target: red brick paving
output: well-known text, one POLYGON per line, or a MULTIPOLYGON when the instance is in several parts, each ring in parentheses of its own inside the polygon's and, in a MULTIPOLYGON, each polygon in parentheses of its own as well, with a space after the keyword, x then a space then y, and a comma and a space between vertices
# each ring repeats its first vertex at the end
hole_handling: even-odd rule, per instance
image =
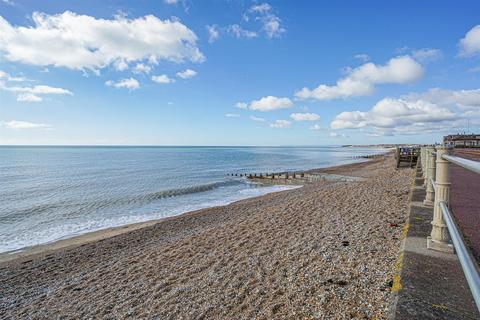
MULTIPOLYGON (((476 174, 470 171, 456 165, 451 165, 451 180, 452 182, 450 198, 450 204, 454 215, 460 228, 469 244, 473 254, 479 263, 480 261, 480 174, 476 174)), ((480 150, 464 149, 456 149, 454 154, 460 157, 480 161, 480 150)))

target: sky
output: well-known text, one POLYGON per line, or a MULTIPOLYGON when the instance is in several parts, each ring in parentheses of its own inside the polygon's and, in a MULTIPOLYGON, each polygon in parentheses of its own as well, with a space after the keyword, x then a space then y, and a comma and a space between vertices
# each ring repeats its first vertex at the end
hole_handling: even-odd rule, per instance
POLYGON ((0 144, 61 145, 325 145, 441 142, 443 135, 464 132, 480 132, 480 1, 299 1, 189 0, 74 1, 0 0, 0 144))

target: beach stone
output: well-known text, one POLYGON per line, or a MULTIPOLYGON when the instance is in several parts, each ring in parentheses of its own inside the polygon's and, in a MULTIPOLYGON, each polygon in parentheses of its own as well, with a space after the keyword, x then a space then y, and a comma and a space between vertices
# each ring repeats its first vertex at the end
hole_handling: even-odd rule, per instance
POLYGON ((244 200, 225 206, 196 211, 98 241, 83 243, 71 248, 50 252, 48 257, 41 255, 0 263, 0 316, 6 319, 29 318, 87 318, 203 319, 385 319, 390 305, 390 291, 408 205, 408 195, 414 170, 408 169, 396 170, 392 156, 357 164, 323 170, 326 174, 362 178, 348 181, 315 181, 301 188, 244 200))

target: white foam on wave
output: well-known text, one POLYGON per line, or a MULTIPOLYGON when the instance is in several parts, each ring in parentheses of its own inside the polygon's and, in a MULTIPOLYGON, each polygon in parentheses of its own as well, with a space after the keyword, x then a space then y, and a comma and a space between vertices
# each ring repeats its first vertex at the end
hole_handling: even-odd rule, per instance
POLYGON ((184 204, 171 210, 154 211, 150 213, 136 214, 125 213, 106 218, 96 217, 98 219, 77 221, 67 221, 63 224, 42 229, 37 231, 31 230, 27 233, 22 232, 16 233, 14 237, 3 237, 0 242, 0 253, 10 252, 13 253, 24 250, 27 247, 43 244, 47 244, 56 241, 69 238, 83 234, 108 228, 160 219, 168 217, 177 216, 187 212, 218 206, 222 206, 245 199, 264 195, 270 193, 300 188, 302 186, 296 186, 276 185, 274 186, 261 186, 245 188, 228 194, 218 194, 216 198, 208 201, 200 201, 194 204, 184 204))

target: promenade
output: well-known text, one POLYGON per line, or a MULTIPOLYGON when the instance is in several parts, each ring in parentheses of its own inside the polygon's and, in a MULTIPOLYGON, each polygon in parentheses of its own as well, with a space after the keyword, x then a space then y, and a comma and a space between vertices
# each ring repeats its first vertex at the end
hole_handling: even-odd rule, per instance
MULTIPOLYGON (((427 238, 432 234, 432 220, 434 220, 434 206, 425 203, 430 186, 424 183, 426 179, 423 177, 422 166, 425 172, 424 162, 417 166, 416 176, 413 182, 408 221, 404 230, 405 236, 404 246, 397 263, 398 271, 392 291, 395 297, 392 318, 397 319, 479 319, 480 315, 474 301, 470 287, 466 280, 465 274, 458 257, 455 253, 442 251, 453 251, 453 247, 444 246, 442 250, 427 249, 427 238)), ((452 163, 449 167, 451 180, 450 208, 459 228, 463 234, 467 247, 478 257, 480 244, 478 232, 480 226, 478 198, 480 182, 480 176, 452 163)), ((476 160, 480 155, 478 151, 455 150, 455 156, 476 160)), ((433 188, 438 189, 438 185, 433 188)))

